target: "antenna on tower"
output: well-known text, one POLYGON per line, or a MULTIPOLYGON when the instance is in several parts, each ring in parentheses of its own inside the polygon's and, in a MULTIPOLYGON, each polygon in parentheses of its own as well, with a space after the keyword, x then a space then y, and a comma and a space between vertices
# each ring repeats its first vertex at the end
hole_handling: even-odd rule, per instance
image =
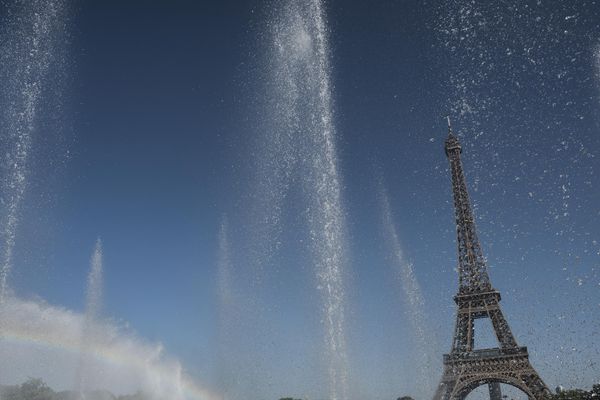
POLYGON ((450 117, 451 116, 447 115, 446 116, 448 127, 448 132, 451 133, 452 133, 452 129, 451 124, 450 117))

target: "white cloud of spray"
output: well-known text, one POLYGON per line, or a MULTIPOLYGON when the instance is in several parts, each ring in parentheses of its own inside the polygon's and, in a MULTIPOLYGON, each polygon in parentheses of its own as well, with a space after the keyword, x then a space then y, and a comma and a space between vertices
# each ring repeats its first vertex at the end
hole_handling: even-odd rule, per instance
POLYGON ((2 325, 2 334, 0 338, 0 384, 19 384, 29 377, 40 377, 57 390, 71 390, 79 366, 81 350, 86 352, 86 376, 86 389, 106 389, 116 394, 132 393, 140 390, 158 399, 186 400, 190 399, 214 399, 218 397, 195 383, 185 374, 179 361, 165 354, 162 344, 147 342, 125 328, 110 320, 98 320, 87 328, 95 331, 86 337, 86 344, 82 346, 82 331, 85 324, 85 315, 60 307, 50 305, 40 300, 24 300, 9 296, 0 310, 2 325))

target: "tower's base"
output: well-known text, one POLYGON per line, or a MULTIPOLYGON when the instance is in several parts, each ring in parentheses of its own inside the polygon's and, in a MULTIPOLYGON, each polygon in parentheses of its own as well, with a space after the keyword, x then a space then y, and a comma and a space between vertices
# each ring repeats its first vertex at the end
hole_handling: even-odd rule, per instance
POLYGON ((486 384, 502 383, 516 387, 528 395, 531 400, 544 400, 550 393, 544 383, 529 362, 527 348, 523 346, 509 349, 492 349, 478 350, 462 353, 452 353, 444 356, 444 370, 441 382, 434 396, 434 400, 463 400, 473 390, 479 386, 486 384))

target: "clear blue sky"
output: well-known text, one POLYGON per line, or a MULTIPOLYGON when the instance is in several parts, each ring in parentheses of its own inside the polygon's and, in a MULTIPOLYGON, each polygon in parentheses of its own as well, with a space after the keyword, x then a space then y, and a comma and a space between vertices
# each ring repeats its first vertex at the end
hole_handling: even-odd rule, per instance
MULTIPOLYGON (((472 8, 467 1, 325 1, 329 30, 337 147, 348 232, 349 321, 348 330, 353 386, 362 397, 386 398, 417 390, 411 364, 413 340, 388 249, 383 244, 377 181, 384 180, 400 239, 421 286, 441 368, 441 353, 449 350, 453 329, 456 255, 449 175, 442 144, 447 131, 442 116, 451 113, 463 144, 465 169, 492 281, 503 294, 503 309, 519 343, 529 347, 533 361, 547 383, 590 386, 600 375, 600 118, 600 5, 593 1, 563 2, 512 1, 472 8)), ((258 292, 244 300, 264 324, 260 333, 235 332, 242 370, 266 366, 267 371, 239 378, 269 387, 257 390, 255 396, 302 395, 316 373, 320 343, 313 273, 297 222, 293 191, 279 253, 265 267, 265 276, 256 277, 244 263, 245 226, 254 190, 249 183, 258 154, 252 143, 262 134, 257 87, 266 79, 262 67, 268 42, 269 2, 193 2, 100 1, 71 4, 60 108, 49 98, 39 124, 56 133, 35 132, 29 191, 24 202, 11 284, 20 297, 39 297, 70 309, 83 310, 90 255, 98 235, 104 243, 105 315, 128 322, 142 337, 163 343, 193 375, 217 387, 223 378, 219 358, 217 271, 218 237, 223 215, 228 215, 235 280, 260 280, 258 292)))

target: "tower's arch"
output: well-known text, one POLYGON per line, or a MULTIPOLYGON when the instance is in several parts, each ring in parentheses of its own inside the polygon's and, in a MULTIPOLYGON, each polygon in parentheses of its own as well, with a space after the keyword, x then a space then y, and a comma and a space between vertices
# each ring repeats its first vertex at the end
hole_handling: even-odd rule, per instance
POLYGON ((519 378, 496 376, 483 379, 474 379, 466 381, 457 386, 455 390, 455 394, 453 395, 452 400, 464 400, 472 391, 481 386, 493 383, 505 384, 513 387, 519 390, 529 397, 529 399, 535 399, 535 396, 529 389, 519 378))

